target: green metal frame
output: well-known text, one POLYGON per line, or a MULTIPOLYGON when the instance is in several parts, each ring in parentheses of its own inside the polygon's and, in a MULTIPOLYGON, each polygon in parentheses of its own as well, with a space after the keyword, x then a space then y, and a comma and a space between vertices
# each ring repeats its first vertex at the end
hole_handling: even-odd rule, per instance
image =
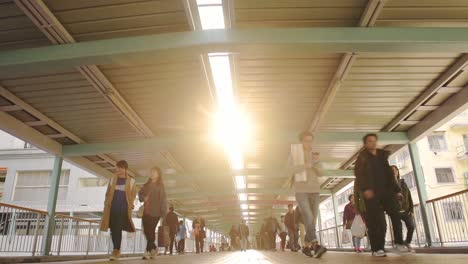
MULTIPOLYGON (((165 136, 156 138, 144 139, 137 139, 123 140, 111 142, 64 145, 62 149, 62 153, 64 157, 81 156, 86 156, 127 151, 150 151, 161 150, 165 148, 181 146, 185 147, 197 144, 215 144, 213 140, 206 136, 165 136)), ((361 143, 365 132, 318 132, 314 134, 314 144, 329 143, 361 143)), ((380 144, 406 144, 409 142, 407 133, 403 132, 377 132, 380 144)), ((298 136, 299 132, 293 132, 289 133, 280 133, 276 136, 268 139, 261 139, 266 144, 283 144, 298 143, 298 136)))
MULTIPOLYGON (((216 178, 224 178, 229 179, 229 178, 237 175, 254 176, 265 176, 267 181, 269 179, 285 178, 289 178, 292 176, 283 169, 256 169, 234 170, 208 170, 208 169, 204 172, 189 172, 182 174, 166 174, 165 177, 166 180, 174 180, 187 181, 199 179, 216 178)), ((323 170, 323 178, 339 178, 354 179, 354 170, 323 170)), ((141 184, 145 183, 149 179, 146 177, 136 177, 137 184, 141 184)))
MULTIPOLYGON (((291 189, 276 189, 254 188, 246 189, 232 191, 220 191, 200 192, 196 192, 174 193, 168 193, 168 198, 176 200, 178 199, 205 198, 232 196, 242 193, 251 194, 261 194, 284 195, 294 195, 294 191, 291 189)), ((320 194, 325 196, 327 195, 331 195, 331 190, 320 190, 320 194)))
POLYGON ((426 203, 427 199, 427 195, 426 188, 425 179, 420 161, 419 155, 419 151, 416 143, 408 144, 411 160, 415 177, 417 192, 419 200, 421 214, 426 240, 427 245, 430 246, 432 245, 431 225, 428 215, 426 203))
POLYGON ((48 198, 47 213, 45 228, 43 236, 42 247, 41 251, 42 255, 49 255, 50 253, 55 224, 55 215, 59 186, 62 167, 62 163, 63 161, 61 157, 55 156, 53 169, 51 177, 51 184, 48 198))
POLYGON ((335 27, 328 28, 268 28, 221 30, 211 30, 158 34, 82 42, 73 44, 55 45, 46 47, 0 52, 0 69, 5 70, 14 68, 23 69, 27 66, 33 69, 58 68, 95 64, 108 64, 134 57, 147 58, 150 54, 187 56, 213 52, 238 52, 246 48, 255 47, 264 47, 268 45, 302 47, 311 52, 324 53, 369 52, 422 52, 437 53, 444 52, 459 53, 468 52, 468 35, 465 28, 393 28, 389 27, 367 28, 349 27, 345 28, 335 27))

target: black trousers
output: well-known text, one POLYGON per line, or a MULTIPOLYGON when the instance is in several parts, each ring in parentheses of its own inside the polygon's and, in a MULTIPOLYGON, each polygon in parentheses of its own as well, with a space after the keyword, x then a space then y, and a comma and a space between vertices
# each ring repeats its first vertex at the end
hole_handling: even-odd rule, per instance
POLYGON ((406 244, 411 244, 413 236, 413 234, 415 230, 415 224, 414 215, 406 212, 400 212, 399 215, 401 220, 405 223, 407 231, 407 233, 405 241, 406 244))
POLYGON ((147 241, 146 251, 151 251, 152 249, 156 249, 155 241, 155 237, 156 227, 160 219, 160 217, 153 217, 149 215, 143 215, 142 220, 143 227, 145 236, 147 241))
POLYGON ((109 226, 113 245, 113 249, 120 250, 121 246, 122 236, 122 231, 124 227, 125 222, 128 221, 128 217, 127 212, 121 212, 113 210, 111 210, 110 215, 110 219, 109 226))
POLYGON ((171 232, 169 233, 170 239, 170 254, 173 254, 173 248, 175 247, 177 251, 177 246, 175 242, 176 232, 174 231, 175 232, 171 232))
POLYGON ((199 252, 203 253, 204 249, 203 250, 204 244, 204 240, 203 236, 199 235, 197 236, 195 236, 196 252, 197 253, 201 253, 199 252))
POLYGON ((298 238, 299 240, 299 234, 298 230, 292 229, 288 229, 289 243, 290 249, 293 250, 297 250, 299 247, 298 238))
POLYGON ((396 244, 403 244, 402 233, 402 225, 398 210, 396 199, 393 194, 381 195, 376 194, 374 198, 365 201, 366 207, 366 212, 365 217, 372 251, 384 250, 386 230, 387 227, 385 217, 385 211, 390 216, 393 228, 394 239, 396 244))
POLYGON ((185 239, 180 239, 178 242, 178 253, 180 254, 184 253, 185 249, 185 239))
POLYGON ((276 233, 268 233, 269 249, 272 249, 270 250, 276 249, 276 233))

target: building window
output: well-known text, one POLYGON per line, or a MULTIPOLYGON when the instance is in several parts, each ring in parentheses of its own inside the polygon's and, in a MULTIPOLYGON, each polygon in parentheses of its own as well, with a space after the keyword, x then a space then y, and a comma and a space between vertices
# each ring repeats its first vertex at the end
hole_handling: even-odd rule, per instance
POLYGON ((7 174, 7 168, 3 167, 0 167, 0 184, 1 184, 5 183, 7 174))
POLYGON ((464 215, 463 204, 460 202, 445 202, 444 204, 443 202, 443 207, 445 219, 448 221, 463 221, 464 219, 464 215))
POLYGON ((437 182, 440 183, 451 183, 455 182, 455 181, 452 169, 450 168, 435 168, 435 173, 437 178, 437 182))
POLYGON ((353 186, 342 193, 336 196, 338 206, 344 204, 348 203, 348 199, 349 195, 353 194, 354 190, 353 186))
POLYGON ((2 201, 4 190, 4 185, 6 180, 7 174, 7 168, 3 167, 0 167, 0 201, 2 201))
POLYGON ((79 186, 82 187, 86 188, 87 187, 99 187, 104 186, 107 184, 107 180, 99 178, 95 177, 97 178, 80 178, 79 181, 79 186))
POLYGON ((447 151, 447 144, 444 135, 430 135, 432 136, 428 136, 429 147, 431 151, 435 152, 446 151, 447 151))
MULTIPOLYGON (((52 171, 50 170, 43 170, 39 171, 17 171, 17 175, 13 199, 15 201, 47 201, 50 188, 50 183, 52 171)), ((69 180, 70 170, 62 170, 60 180, 59 187, 58 196, 57 200, 66 200, 67 193, 69 180)))
POLYGON ((412 171, 408 173, 401 176, 401 180, 402 178, 410 189, 411 189, 416 187, 414 175, 414 171, 413 173, 412 171))
POLYGON ((409 151, 405 149, 403 150, 399 153, 397 158, 398 162, 402 163, 406 162, 409 158, 409 151))

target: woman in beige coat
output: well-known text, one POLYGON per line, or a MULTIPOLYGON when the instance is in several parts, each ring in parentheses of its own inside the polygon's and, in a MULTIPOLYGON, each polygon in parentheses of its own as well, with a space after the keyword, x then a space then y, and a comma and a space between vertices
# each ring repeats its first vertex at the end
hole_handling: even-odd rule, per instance
POLYGON ((113 245, 113 251, 110 260, 117 260, 120 256, 120 250, 123 230, 129 232, 135 232, 135 228, 132 219, 132 215, 133 205, 136 194, 136 189, 135 180, 128 175, 128 165, 126 161, 123 160, 116 163, 116 168, 117 166, 116 175, 109 182, 105 198, 105 202, 103 215, 101 223, 101 231, 106 231, 110 228, 113 245))

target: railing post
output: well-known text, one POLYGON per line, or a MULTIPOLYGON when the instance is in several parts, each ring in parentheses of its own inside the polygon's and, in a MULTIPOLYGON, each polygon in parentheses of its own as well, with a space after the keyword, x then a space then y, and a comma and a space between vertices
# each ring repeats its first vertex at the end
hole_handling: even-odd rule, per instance
MULTIPOLYGON (((418 244, 418 247, 421 247, 420 237, 417 225, 417 220, 416 215, 414 212, 413 214, 415 226, 415 230, 418 244)), ((416 207, 415 207, 416 209, 418 208, 416 207)))
POLYGON ((64 222, 64 220, 62 216, 61 218, 61 224, 59 238, 58 244, 57 255, 60 255, 61 249, 62 240, 63 236, 64 222))
POLYGON ((409 143, 408 146, 415 178, 418 196, 420 204, 420 209, 426 240, 426 242, 429 247, 432 246, 431 230, 430 229, 429 219, 426 206, 427 196, 425 184, 425 180, 422 168, 420 162, 419 153, 418 148, 416 143, 409 143))
POLYGON ((91 222, 89 222, 88 229, 87 243, 86 248, 86 255, 89 255, 90 238, 91 236, 91 222))
POLYGON ((336 196, 334 192, 333 192, 331 197, 332 199, 333 208, 335 224, 336 242, 336 247, 339 248, 342 246, 340 240, 339 236, 338 223, 338 214, 336 202, 336 196))
POLYGON ((39 232, 39 228, 41 216, 41 214, 37 213, 36 224, 36 228, 35 228, 33 244, 32 252, 32 256, 36 256, 35 255, 37 244, 38 236, 39 232))
POLYGON ((386 218, 387 226, 388 226, 390 230, 391 244, 393 248, 395 246, 393 230, 393 223, 392 223, 390 218, 387 214, 386 218))
POLYGON ((322 246, 322 228, 321 213, 319 208, 318 213, 318 224, 319 242, 322 246))
POLYGON ((435 203, 436 202, 432 203, 432 210, 434 214, 435 222, 436 220, 436 225, 439 237, 440 243, 441 248, 443 245, 443 240, 441 231, 438 217, 436 208, 435 207, 435 203))
POLYGON ((48 199, 47 214, 46 223, 43 237, 42 250, 42 255, 49 255, 51 250, 51 246, 54 233, 55 217, 55 213, 57 201, 61 171, 62 167, 62 158, 59 156, 55 156, 54 165, 51 177, 49 195, 48 199))
POLYGON ((135 230, 134 241, 133 254, 137 253, 136 252, 136 244, 137 238, 136 240, 137 234, 137 230, 135 230))

